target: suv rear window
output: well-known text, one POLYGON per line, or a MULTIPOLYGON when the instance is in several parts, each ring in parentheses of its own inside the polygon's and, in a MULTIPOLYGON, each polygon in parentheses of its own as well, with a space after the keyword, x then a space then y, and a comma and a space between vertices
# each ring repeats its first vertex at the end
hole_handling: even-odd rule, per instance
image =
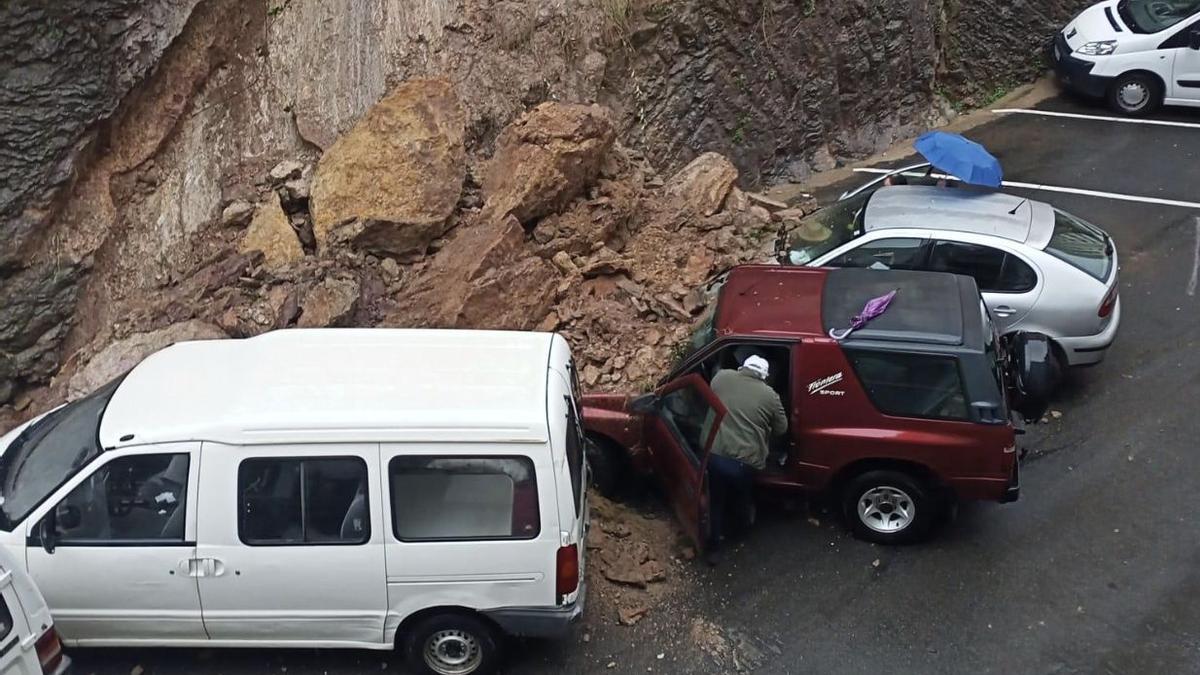
POLYGON ((1113 260, 1111 243, 1107 236, 1097 228, 1067 213, 1056 210, 1054 232, 1046 248, 1046 252, 1097 279, 1103 281, 1107 279, 1111 270, 1113 260))
POLYGON ((936 355, 908 354, 890 352, 848 351, 847 353, 862 384, 873 403, 880 412, 890 416, 958 420, 968 420, 967 400, 956 358, 936 355))

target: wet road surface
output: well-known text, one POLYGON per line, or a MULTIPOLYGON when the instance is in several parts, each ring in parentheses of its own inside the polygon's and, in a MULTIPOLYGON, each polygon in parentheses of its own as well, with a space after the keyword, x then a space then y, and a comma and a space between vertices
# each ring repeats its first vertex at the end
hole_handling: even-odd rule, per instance
MULTIPOLYGON (((1060 414, 1022 439, 1031 454, 1022 473, 1022 499, 1014 505, 967 505, 939 538, 927 545, 887 549, 851 540, 829 515, 769 514, 740 549, 715 571, 693 564, 690 584, 670 611, 656 611, 634 628, 615 627, 610 617, 591 617, 587 643, 579 636, 559 644, 518 645, 507 673, 725 672, 741 664, 762 673, 1197 673, 1200 667, 1200 517, 1192 512, 1200 485, 1200 299, 1193 293, 1200 210, 1142 204, 1084 196, 1011 190, 1055 205, 1105 227, 1115 237, 1122 256, 1121 288, 1124 317, 1120 335, 1105 364, 1076 373, 1053 407, 1060 414), (698 622, 718 628, 718 644, 697 645, 692 629, 698 622)), ((1200 202, 1200 112, 1168 110, 1159 118, 1196 123, 1198 128, 1164 127, 1024 115, 1006 115, 967 134, 997 153, 1010 180, 1200 202)), ((279 651, 75 650, 79 674, 125 675, 138 665, 149 675, 182 673, 344 675, 399 670, 396 655, 359 652, 279 651)), ((1065 97, 1043 103, 1046 109, 1108 116, 1107 111, 1065 97)))

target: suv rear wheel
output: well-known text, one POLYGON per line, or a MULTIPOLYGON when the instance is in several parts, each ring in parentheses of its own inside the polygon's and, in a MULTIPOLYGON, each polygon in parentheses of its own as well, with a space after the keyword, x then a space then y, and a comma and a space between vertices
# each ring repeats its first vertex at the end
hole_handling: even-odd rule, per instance
POLYGON ((926 537, 943 515, 944 506, 925 482, 906 472, 894 470, 874 470, 865 472, 849 481, 843 489, 841 497, 843 515, 856 537, 871 542, 888 545, 913 543, 926 537))
POLYGON ((496 672, 501 658, 500 642, 495 630, 484 621, 465 613, 443 613, 424 618, 405 633, 404 654, 411 671, 425 675, 485 675, 496 672))

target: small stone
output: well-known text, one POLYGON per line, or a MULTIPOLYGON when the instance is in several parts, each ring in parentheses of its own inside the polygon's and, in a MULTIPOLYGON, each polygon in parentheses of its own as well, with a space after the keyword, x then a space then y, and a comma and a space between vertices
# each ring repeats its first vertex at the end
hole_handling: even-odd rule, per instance
POLYGON ((879 559, 875 559, 872 563, 872 567, 878 568, 881 564, 881 560, 879 559))
POLYGON ((566 251, 559 251, 551 258, 551 262, 564 274, 570 276, 577 275, 580 271, 566 251))
POLYGON ((141 675, 145 672, 143 666, 139 665, 135 665, 130 671, 130 675, 141 675))
POLYGON ((589 386, 594 386, 598 381, 601 374, 599 369, 595 365, 589 364, 583 370, 583 376, 585 383, 589 386))
POLYGON ((399 264, 394 259, 389 257, 386 257, 381 260, 380 265, 381 272, 389 281, 393 281, 400 277, 401 271, 399 264))
POLYGON ((304 170, 304 165, 298 161, 290 160, 285 160, 276 165, 269 173, 270 177, 274 183, 281 183, 290 179, 299 178, 304 170))
POLYGON ((787 204, 771 198, 759 193, 750 192, 746 192, 745 195, 748 200, 770 211, 781 211, 788 208, 787 204))
POLYGON ((225 207, 222 212, 221 221, 222 225, 229 227, 241 227, 248 224, 254 212, 254 206, 246 200, 235 200, 225 207))
POLYGON ((1060 419, 1063 417, 1063 413, 1060 411, 1056 410, 1052 410, 1050 413, 1051 417, 1055 419, 1060 419))
POLYGON ((606 669, 611 669, 615 668, 617 664, 616 663, 615 661, 611 661, 606 664, 606 669))
POLYGON ((761 222, 770 222, 772 219, 772 213, 762 206, 754 205, 749 210, 752 217, 761 222))
POLYGON ((811 516, 807 518, 807 522, 811 525, 815 527, 821 527, 821 522, 816 518, 811 516))
POLYGON ((643 618, 649 612, 649 608, 644 606, 620 608, 618 611, 618 620, 621 625, 626 626, 633 626, 643 618))

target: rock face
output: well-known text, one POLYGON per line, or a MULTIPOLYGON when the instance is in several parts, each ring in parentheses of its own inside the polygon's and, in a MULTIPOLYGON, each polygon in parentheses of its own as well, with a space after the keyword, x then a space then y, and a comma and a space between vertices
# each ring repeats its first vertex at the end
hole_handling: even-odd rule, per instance
POLYGON ((281 206, 277 196, 271 195, 266 201, 259 205, 240 245, 241 252, 261 251, 268 265, 275 268, 285 267, 303 258, 304 254, 301 244, 286 215, 281 206))
POLYGON ((598 106, 588 106, 547 103, 539 106, 510 125, 499 137, 495 154, 488 168, 483 186, 486 197, 486 211, 494 217, 502 218, 511 214, 524 226, 560 210, 598 176, 602 160, 611 148, 615 139, 615 131, 606 111, 598 106))
POLYGON ((373 107, 353 129, 329 148, 318 165, 311 191, 314 233, 319 248, 328 247, 335 236, 334 229, 353 222, 357 226, 348 238, 361 249, 399 256, 423 253, 431 242, 446 232, 448 220, 459 199, 466 171, 464 112, 451 84, 444 80, 420 80, 402 84, 373 107))
POLYGON ((361 290, 358 282, 352 278, 331 278, 326 279, 308 292, 300 302, 301 314, 296 326, 304 328, 334 327, 347 325, 359 302, 361 290))
POLYGON ((667 188, 670 194, 679 198, 705 216, 710 216, 720 211, 738 176, 737 168, 721 154, 709 152, 699 156, 676 174, 668 184, 667 188))
POLYGON ((177 342, 196 340, 222 339, 228 337, 218 326, 201 321, 190 320, 150 332, 134 334, 110 345, 99 352, 71 378, 68 387, 68 395, 72 399, 84 396, 132 368, 151 354, 177 342))

